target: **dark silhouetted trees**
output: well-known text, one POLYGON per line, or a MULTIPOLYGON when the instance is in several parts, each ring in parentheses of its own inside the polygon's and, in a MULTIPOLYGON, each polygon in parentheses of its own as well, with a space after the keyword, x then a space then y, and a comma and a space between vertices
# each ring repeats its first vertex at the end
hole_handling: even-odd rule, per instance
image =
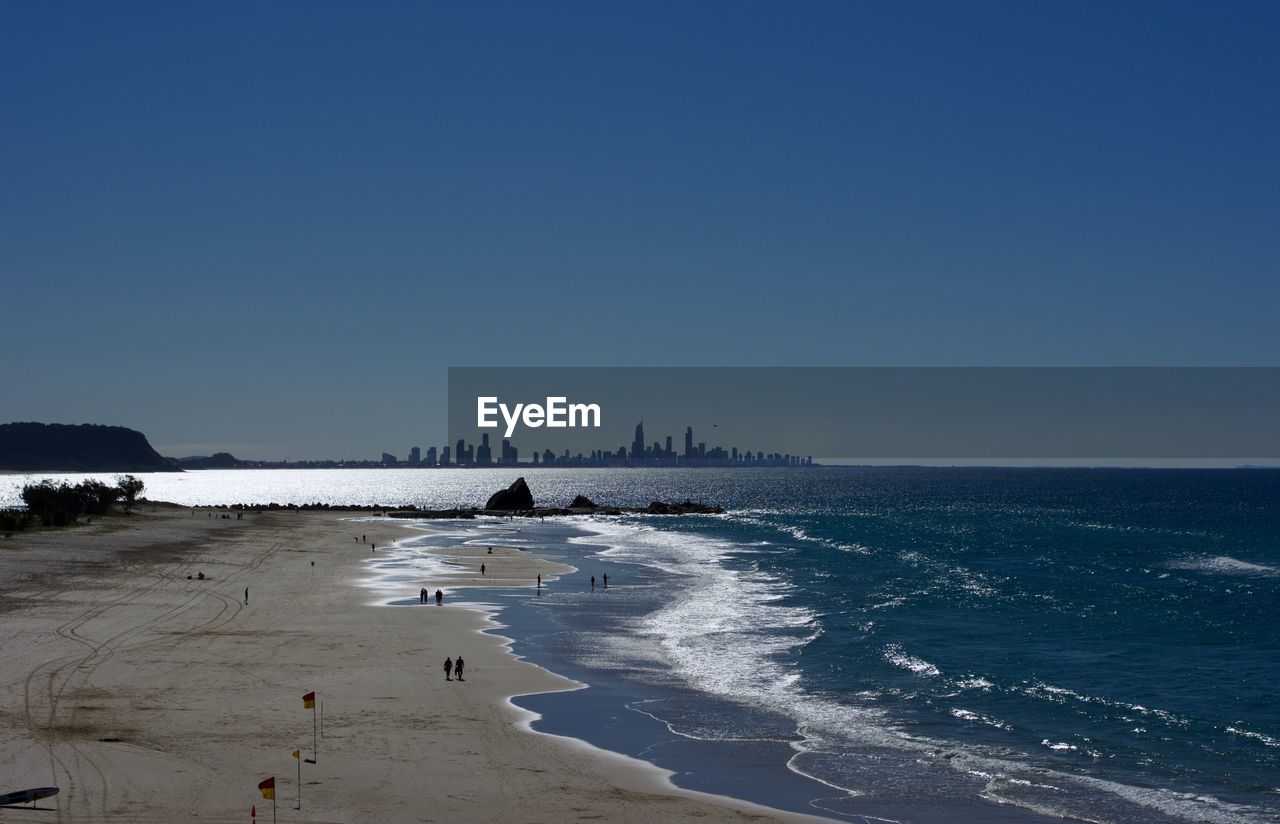
POLYGON ((108 513, 115 504, 123 500, 123 507, 126 512, 133 507, 145 484, 135 476, 124 476, 115 487, 94 479, 86 480, 73 485, 66 482, 56 482, 48 479, 35 483, 25 485, 20 494, 30 516, 40 519, 45 526, 62 526, 72 522, 80 515, 102 515, 108 513))
POLYGON ((126 512, 131 511, 136 504, 139 495, 145 487, 144 481, 132 475, 126 475, 118 479, 118 488, 121 494, 123 507, 126 512))

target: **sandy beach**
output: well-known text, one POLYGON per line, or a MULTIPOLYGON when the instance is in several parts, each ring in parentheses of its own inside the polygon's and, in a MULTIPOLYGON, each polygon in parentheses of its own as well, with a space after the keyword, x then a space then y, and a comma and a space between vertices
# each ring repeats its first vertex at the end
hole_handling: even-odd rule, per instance
MULTIPOLYGON (((679 789, 648 764, 527 729, 529 714, 508 702, 511 695, 567 689, 578 685, 514 657, 486 613, 446 600, 444 606, 387 607, 378 603, 390 597, 367 586, 370 542, 384 548, 414 532, 398 521, 350 521, 338 513, 264 512, 228 519, 175 506, 69 528, 23 533, 0 543, 0 615, 4 628, 0 792, 55 784, 63 791, 33 811, 5 809, 0 818, 12 822, 183 821, 247 821, 253 804, 261 821, 271 821, 272 803, 259 795, 257 782, 276 776, 278 820, 299 822, 562 821, 644 821, 692 818, 715 821, 821 821, 679 789), (466 681, 446 681, 441 667, 446 655, 467 658, 466 681), (323 709, 323 736, 313 735, 313 716, 301 697, 311 690, 323 709), (302 787, 298 787, 294 748, 302 749, 302 787)), ((438 550, 457 569, 447 576, 406 585, 402 598, 471 584, 531 586, 538 573, 549 584, 565 567, 503 545, 496 535, 494 554, 475 546, 438 550)))

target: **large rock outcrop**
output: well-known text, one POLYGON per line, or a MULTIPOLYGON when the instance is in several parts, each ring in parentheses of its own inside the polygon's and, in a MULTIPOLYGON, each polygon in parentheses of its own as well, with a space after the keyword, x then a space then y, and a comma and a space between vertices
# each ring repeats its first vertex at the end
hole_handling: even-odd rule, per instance
POLYGON ((504 511, 527 510, 534 508, 534 501, 530 490, 524 478, 520 477, 507 488, 496 492, 489 498, 485 506, 485 510, 497 510, 504 511))
POLYGON ((570 509, 595 509, 599 507, 590 499, 582 495, 577 495, 569 506, 570 509))
POLYGON ((645 514, 658 515, 718 514, 723 514, 724 510, 720 507, 698 503, 687 500, 682 503, 669 503, 658 501, 653 501, 641 511, 645 514))

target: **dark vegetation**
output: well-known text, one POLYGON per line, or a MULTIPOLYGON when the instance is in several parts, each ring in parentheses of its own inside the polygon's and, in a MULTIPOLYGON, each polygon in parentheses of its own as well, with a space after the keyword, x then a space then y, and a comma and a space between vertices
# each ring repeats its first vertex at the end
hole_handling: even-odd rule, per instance
POLYGON ((24 530, 31 522, 31 516, 26 511, 8 510, 2 510, 0 513, 0 530, 7 535, 13 532, 24 530))
POLYGON ((35 521, 44 526, 64 526, 73 522, 81 515, 93 516, 110 514, 117 506, 124 512, 132 511, 145 484, 134 476, 128 475, 119 479, 115 486, 96 480, 87 480, 73 485, 66 482, 55 482, 48 479, 24 486, 20 494, 27 509, 0 512, 0 526, 6 533, 24 529, 35 521))
POLYGON ((124 472, 171 471, 176 468, 153 449, 143 434, 134 430, 119 426, 50 424, 21 422, 0 424, 0 469, 13 471, 124 472))

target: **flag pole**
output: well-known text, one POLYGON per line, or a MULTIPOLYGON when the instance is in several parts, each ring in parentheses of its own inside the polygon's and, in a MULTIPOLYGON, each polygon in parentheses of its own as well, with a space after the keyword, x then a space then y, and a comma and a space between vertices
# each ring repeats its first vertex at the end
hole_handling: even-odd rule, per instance
POLYGON ((320 702, 319 706, 320 712, 320 736, 324 738, 323 721, 323 702, 320 702))
POLYGON ((304 707, 313 710, 313 753, 315 757, 311 759, 307 759, 307 763, 317 763, 318 755, 318 715, 316 703, 316 693, 313 691, 306 693, 303 697, 304 707))
POLYGON ((302 785, 301 778, 301 765, 302 761, 300 752, 296 759, 298 763, 297 769, 298 781, 297 809, 301 811, 301 789, 302 785))

